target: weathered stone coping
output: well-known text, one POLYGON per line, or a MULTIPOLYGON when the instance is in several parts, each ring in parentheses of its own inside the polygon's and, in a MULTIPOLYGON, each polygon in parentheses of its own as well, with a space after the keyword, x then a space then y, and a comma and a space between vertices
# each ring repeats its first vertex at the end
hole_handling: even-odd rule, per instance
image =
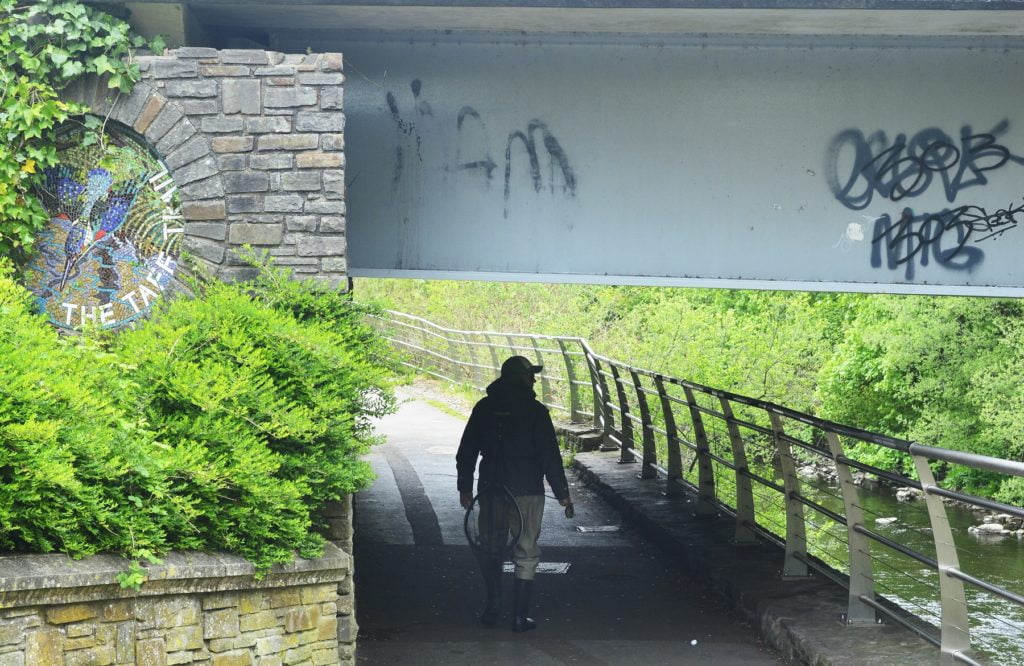
POLYGON ((341 582, 348 577, 351 565, 350 556, 329 542, 325 547, 323 556, 315 559, 296 558, 292 563, 275 566, 258 581, 255 577, 255 565, 241 557, 222 553, 174 552, 163 557, 163 564, 144 566, 149 578, 138 590, 121 588, 117 575, 129 569, 129 560, 113 555, 97 555, 77 560, 61 554, 32 554, 0 555, 0 609, 140 597, 275 588, 341 582))

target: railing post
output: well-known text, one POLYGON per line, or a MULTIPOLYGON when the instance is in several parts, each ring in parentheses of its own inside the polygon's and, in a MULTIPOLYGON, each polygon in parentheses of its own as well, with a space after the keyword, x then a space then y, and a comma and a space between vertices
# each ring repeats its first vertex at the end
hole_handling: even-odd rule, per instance
POLYGON ((486 380, 481 377, 481 370, 478 360, 477 346, 471 332, 464 332, 462 337, 469 359, 470 364, 467 368, 468 377, 472 386, 479 389, 486 385, 486 380))
POLYGON ((558 344, 561 351, 566 370, 566 378, 569 388, 569 404, 570 422, 575 423, 581 422, 582 418, 580 406, 579 387, 576 382, 578 381, 573 364, 572 358, 568 351, 565 340, 559 339, 558 344))
MULTIPOLYGON (((424 349, 435 351, 434 340, 427 328, 425 324, 421 324, 419 328, 420 334, 420 346, 424 349)), ((439 359, 427 357, 422 359, 417 365, 422 369, 431 368, 435 369, 438 373, 442 372, 443 368, 439 359)))
POLYGON ((930 520, 938 565, 941 602, 941 649, 940 664, 944 666, 960 663, 955 656, 965 654, 970 650, 969 620, 963 581, 948 574, 950 570, 959 570, 958 552, 955 545, 942 498, 929 491, 938 487, 926 457, 914 453, 913 443, 909 449, 923 489, 930 520))
POLYGON ((726 421, 735 468, 736 502, 736 524, 734 540, 738 544, 750 544, 756 542, 756 534, 753 527, 756 523, 756 519, 751 480, 748 474, 748 464, 743 439, 735 420, 729 401, 723 396, 719 396, 720 405, 726 421))
POLYGON ((486 334, 481 334, 487 345, 491 359, 491 364, 493 369, 493 373, 487 383, 495 378, 500 371, 501 362, 502 362, 497 353, 496 345, 492 341, 490 335, 486 334))
POLYGON ((635 444, 633 433, 633 426, 628 402, 623 384, 617 368, 614 364, 609 364, 615 385, 620 409, 619 434, 621 438, 620 447, 620 457, 618 462, 622 464, 635 463, 635 457, 629 449, 630 444, 635 444))
POLYGON ((468 369, 462 360, 464 348, 456 333, 453 332, 446 335, 446 339, 448 343, 449 355, 451 359, 451 376, 453 381, 460 383, 470 383, 467 373, 468 369))
POLYGON ((581 341, 591 374, 594 397, 594 425, 601 428, 603 432, 602 450, 608 450, 609 435, 613 432, 614 421, 610 404, 610 398, 605 377, 601 370, 601 363, 586 343, 581 341))
POLYGON ((637 398, 638 408, 640 412, 643 431, 642 439, 643 443, 643 465, 641 471, 637 476, 641 479, 657 479, 657 471, 654 467, 657 463, 657 456, 653 425, 646 394, 643 389, 639 374, 636 370, 630 369, 630 373, 632 378, 637 398))
POLYGON ((849 585, 848 608, 845 620, 845 624, 874 624, 876 620, 875 610, 869 604, 864 602, 862 597, 874 602, 875 596, 873 574, 873 565, 870 555, 870 539, 855 528, 859 526, 864 529, 864 518, 859 499, 859 494, 848 465, 839 460, 845 456, 837 432, 825 431, 829 449, 836 467, 838 480, 844 504, 847 524, 849 555, 849 585))
POLYGON ((808 574, 807 562, 798 558, 807 556, 806 529, 803 505, 796 498, 800 496, 800 483, 796 470, 796 466, 789 443, 784 437, 784 428, 781 416, 775 412, 769 411, 775 447, 780 463, 785 491, 786 529, 785 555, 782 575, 783 579, 807 578, 808 574))
POLYGON ((676 496, 683 493, 682 480, 682 464, 679 438, 671 401, 664 385, 664 379, 660 374, 655 376, 654 380, 660 399, 667 437, 667 479, 665 492, 666 496, 676 496))
POLYGON ((536 355, 537 365, 543 366, 546 370, 541 372, 540 376, 541 384, 541 398, 542 402, 548 404, 552 402, 552 397, 551 384, 548 375, 546 374, 547 366, 545 362, 543 354, 536 338, 531 336, 531 341, 536 355))
POLYGON ((715 483, 711 459, 708 454, 710 450, 702 415, 699 409, 693 392, 689 387, 684 386, 684 392, 687 402, 694 430, 694 437, 697 448, 695 460, 698 466, 698 502, 695 513, 699 515, 708 515, 716 513, 714 502, 716 496, 715 483))
POLYGON ((504 335, 507 345, 508 351, 506 357, 517 355, 522 355, 518 349, 516 349, 519 345, 515 342, 515 337, 511 335, 504 335))

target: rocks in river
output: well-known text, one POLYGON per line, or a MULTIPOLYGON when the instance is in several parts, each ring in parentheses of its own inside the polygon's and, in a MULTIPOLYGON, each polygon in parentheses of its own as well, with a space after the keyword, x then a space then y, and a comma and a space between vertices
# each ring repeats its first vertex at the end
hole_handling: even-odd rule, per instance
POLYGON ((1015 531, 1024 527, 1024 520, 1009 514, 1003 513, 998 514, 992 514, 984 516, 983 521, 984 524, 990 524, 995 523, 1001 525, 1010 531, 1015 531))
POLYGON ((834 465, 831 465, 828 460, 819 462, 805 463, 796 468, 796 473, 798 478, 805 482, 814 483, 822 482, 832 485, 836 484, 837 474, 834 465))
POLYGON ((799 467, 796 471, 797 475, 800 479, 809 481, 818 480, 819 476, 818 471, 816 467, 810 464, 799 467))
POLYGON ((921 490, 914 488, 905 487, 900 489, 896 493, 896 499, 900 502, 909 502, 922 499, 923 495, 921 490))
POLYGON ((1024 538, 1024 524, 1021 518, 1005 513, 998 514, 988 514, 982 517, 982 522, 980 525, 969 527, 967 531, 978 536, 1015 536, 1019 539, 1024 538))
POLYGON ((808 464, 798 468, 796 472, 798 477, 804 481, 813 482, 821 482, 832 483, 835 479, 835 472, 831 470, 812 464, 808 464))
POLYGON ((859 471, 853 472, 853 483, 868 490, 878 490, 881 486, 878 478, 859 471))
POLYGON ((889 525, 893 523, 897 522, 898 518, 896 517, 879 517, 875 519, 876 525, 883 526, 889 525))

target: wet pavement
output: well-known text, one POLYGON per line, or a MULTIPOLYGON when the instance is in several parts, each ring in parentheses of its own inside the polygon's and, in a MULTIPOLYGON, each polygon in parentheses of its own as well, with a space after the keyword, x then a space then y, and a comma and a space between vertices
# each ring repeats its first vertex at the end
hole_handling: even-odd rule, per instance
MULTIPOLYGON (((397 413, 380 421, 378 431, 388 439, 368 456, 378 476, 372 487, 355 496, 355 551, 357 616, 360 627, 357 657, 359 664, 472 665, 643 664, 780 664, 788 663, 761 642, 755 630, 734 613, 719 594, 688 574, 672 558, 623 525, 619 514, 569 473, 577 517, 568 521, 555 500, 549 497, 541 537, 542 563, 568 563, 567 573, 537 574, 532 614, 540 627, 524 634, 512 633, 508 607, 497 628, 482 628, 478 621, 483 595, 482 581, 464 537, 455 479, 455 452, 465 422, 422 401, 407 401, 397 413), (578 532, 577 527, 602 529, 578 532)), ((511 602, 511 574, 505 574, 505 606, 511 602)))

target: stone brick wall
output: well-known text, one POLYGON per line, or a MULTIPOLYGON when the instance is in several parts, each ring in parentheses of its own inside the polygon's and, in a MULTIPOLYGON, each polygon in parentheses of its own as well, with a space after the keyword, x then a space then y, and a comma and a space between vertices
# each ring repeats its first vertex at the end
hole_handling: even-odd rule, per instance
POLYGON ((354 643, 339 643, 339 620, 352 614, 352 593, 338 593, 350 580, 350 558, 331 544, 322 558, 276 568, 262 580, 255 580, 252 565, 238 557, 180 553, 170 555, 162 565, 149 568, 150 578, 138 593, 120 588, 115 577, 126 565, 122 559, 102 555, 75 562, 61 555, 0 557, 0 666, 106 666, 110 665, 165 666, 182 663, 197 666, 313 666, 354 663, 354 643))
POLYGON ((334 545, 350 556, 350 575, 339 586, 339 594, 348 596, 352 601, 347 613, 338 615, 338 641, 343 646, 350 646, 354 651, 358 632, 357 616, 355 602, 354 578, 355 560, 353 556, 354 519, 352 495, 348 495, 340 501, 326 503, 324 514, 328 524, 328 537, 334 545))
MULTIPOLYGON (((341 54, 292 55, 256 50, 181 48, 166 55, 140 57, 143 78, 128 96, 112 93, 103 79, 82 79, 63 94, 141 135, 165 163, 181 198, 186 248, 214 277, 243 280, 251 271, 233 252, 244 243, 264 248, 281 264, 330 288, 347 288, 345 220, 343 76, 341 54)), ((183 553, 170 554, 163 565, 149 568, 149 579, 138 593, 120 589, 115 576, 128 566, 118 558, 99 556, 73 563, 63 556, 0 556, 0 666, 137 664, 142 665, 269 666, 353 663, 357 629, 351 571, 351 502, 349 498, 328 507, 332 544, 322 559, 278 568, 258 582, 251 563, 230 556, 183 553)))
POLYGON ((343 87, 342 54, 293 55, 257 50, 219 50, 207 48, 181 48, 166 55, 140 57, 143 78, 128 96, 113 94, 103 80, 85 79, 65 91, 65 98, 79 101, 142 134, 167 165, 181 195, 185 227, 185 248, 215 275, 224 279, 243 279, 251 273, 231 250, 245 244, 264 247, 276 258, 276 262, 332 288, 347 286, 343 87))

